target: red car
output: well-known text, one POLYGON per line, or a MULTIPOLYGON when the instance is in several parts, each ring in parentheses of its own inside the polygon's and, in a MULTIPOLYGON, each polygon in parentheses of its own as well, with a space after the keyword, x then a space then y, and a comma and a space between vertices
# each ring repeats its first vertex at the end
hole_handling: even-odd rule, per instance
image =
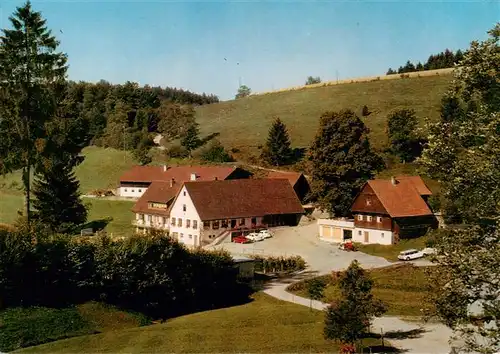
POLYGON ((240 243, 244 244, 252 242, 244 236, 236 236, 238 237, 234 237, 233 240, 234 243, 240 243))

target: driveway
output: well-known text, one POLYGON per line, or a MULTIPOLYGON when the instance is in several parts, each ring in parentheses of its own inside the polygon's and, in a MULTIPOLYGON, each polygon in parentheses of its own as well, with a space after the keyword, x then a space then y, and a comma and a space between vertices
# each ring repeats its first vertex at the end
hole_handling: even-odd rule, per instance
POLYGON ((354 259, 357 259, 364 268, 370 268, 387 266, 392 263, 380 257, 368 255, 360 252, 350 252, 339 250, 338 246, 321 241, 317 238, 318 228, 316 222, 303 226, 276 228, 272 229, 275 237, 251 244, 224 243, 209 248, 215 249, 222 248, 228 250, 230 253, 240 255, 248 255, 253 254, 271 256, 284 256, 299 255, 303 257, 307 263, 310 269, 322 274, 326 274, 333 270, 342 270, 347 268, 354 259))
MULTIPOLYGON (((224 243, 210 248, 224 248, 233 254, 242 255, 257 254, 269 256, 282 256, 301 255, 308 264, 308 269, 300 274, 288 279, 278 279, 268 284, 264 292, 276 298, 309 307, 311 303, 310 299, 303 298, 287 292, 285 287, 304 278, 346 269, 353 260, 357 259, 364 268, 375 268, 388 266, 394 264, 380 257, 368 255, 361 252, 350 252, 339 250, 337 245, 331 244, 321 241, 317 237, 318 231, 317 224, 315 222, 302 226, 278 228, 273 229, 274 237, 260 242, 248 244, 224 243)), ((421 323, 405 321, 397 317, 380 317, 373 321, 372 332, 377 333, 385 332, 385 338, 398 348, 407 353, 444 353, 449 353, 451 349, 448 340, 453 332, 447 327, 438 323, 421 323)), ((318 301, 313 301, 312 305, 315 309, 324 310, 328 305, 318 301)), ((425 260, 419 260, 412 263, 418 266, 426 266, 431 264, 425 260)))

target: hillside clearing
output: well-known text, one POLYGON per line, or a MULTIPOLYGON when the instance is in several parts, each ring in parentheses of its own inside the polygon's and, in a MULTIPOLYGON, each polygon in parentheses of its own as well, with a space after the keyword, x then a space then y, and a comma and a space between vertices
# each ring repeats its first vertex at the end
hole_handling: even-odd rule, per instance
POLYGON ((387 114, 391 111, 400 108, 414 108, 421 123, 425 117, 436 119, 439 115, 440 102, 452 79, 451 74, 445 74, 426 77, 353 83, 252 96, 246 98, 201 106, 196 109, 196 117, 203 135, 219 132, 221 142, 228 148, 234 147, 256 153, 259 145, 264 144, 274 116, 279 116, 288 128, 293 146, 308 147, 318 128, 320 115, 326 111, 350 108, 360 115, 363 105, 367 105, 371 115, 361 118, 371 130, 371 142, 377 148, 383 147, 387 141, 385 131, 387 114))
MULTIPOLYGON (((323 312, 311 311, 306 307, 277 300, 262 293, 258 293, 253 296, 254 301, 240 306, 203 312, 172 319, 162 324, 73 338, 26 349, 19 352, 34 353, 53 353, 96 352, 118 353, 141 352, 177 353, 264 352, 337 352, 338 348, 334 343, 323 339, 323 312)), ((377 345, 379 340, 368 338, 363 341, 364 345, 377 345)))

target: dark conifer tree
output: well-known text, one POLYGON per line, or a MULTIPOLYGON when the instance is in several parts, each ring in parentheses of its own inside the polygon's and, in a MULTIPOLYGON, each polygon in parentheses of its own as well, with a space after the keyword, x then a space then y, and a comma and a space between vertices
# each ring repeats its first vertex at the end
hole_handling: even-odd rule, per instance
POLYGON ((279 117, 276 117, 269 131, 267 142, 262 152, 261 157, 264 161, 272 165, 277 166, 285 165, 291 162, 292 154, 291 144, 288 132, 285 124, 281 121, 279 117))
POLYGON ((190 157, 191 157, 192 151, 197 148, 200 144, 199 131, 198 127, 196 123, 192 123, 187 129, 185 133, 181 139, 181 144, 188 152, 190 157))

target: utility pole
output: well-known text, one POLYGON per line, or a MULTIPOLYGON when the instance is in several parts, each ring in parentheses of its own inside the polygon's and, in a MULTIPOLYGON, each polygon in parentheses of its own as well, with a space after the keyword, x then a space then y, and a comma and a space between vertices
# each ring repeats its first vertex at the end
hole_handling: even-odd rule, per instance
POLYGON ((336 79, 337 85, 339 80, 338 77, 338 70, 336 70, 336 79))

